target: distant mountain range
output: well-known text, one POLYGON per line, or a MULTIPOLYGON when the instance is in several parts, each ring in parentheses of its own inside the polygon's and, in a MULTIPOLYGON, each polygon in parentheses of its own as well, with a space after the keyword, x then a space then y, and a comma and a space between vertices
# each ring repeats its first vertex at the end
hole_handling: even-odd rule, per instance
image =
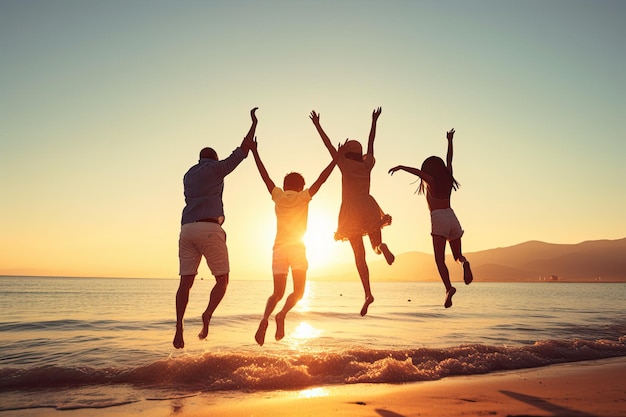
MULTIPOLYGON (((542 281, 588 282, 592 281, 609 282, 626 282, 626 238, 615 240, 603 240, 587 241, 576 244, 554 244, 537 241, 530 241, 509 247, 499 248, 465 254, 472 266, 474 277, 477 282, 542 281)), ((368 254, 371 281, 441 281, 434 262, 433 255, 419 252, 409 252, 397 255, 393 265, 389 266, 382 260, 378 259, 374 261, 372 256, 368 254)), ((319 279, 359 279, 354 264, 346 264, 335 268, 332 272, 319 279)), ((452 281, 462 280, 462 268, 448 255, 447 263, 452 281)))

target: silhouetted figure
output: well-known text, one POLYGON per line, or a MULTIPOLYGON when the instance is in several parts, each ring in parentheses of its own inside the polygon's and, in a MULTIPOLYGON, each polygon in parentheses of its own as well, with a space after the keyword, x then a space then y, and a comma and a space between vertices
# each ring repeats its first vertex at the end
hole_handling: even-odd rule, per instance
POLYGON ((448 149, 446 163, 440 158, 436 156, 431 156, 424 161, 420 169, 399 165, 388 170, 391 175, 398 170, 403 170, 419 177, 420 181, 418 193, 423 194, 425 193, 431 216, 431 232, 435 259, 438 270, 446 289, 446 296, 444 304, 446 308, 452 307, 452 297, 457 290, 450 283, 448 268, 445 263, 445 255, 446 241, 450 244, 454 259, 462 264, 464 273, 464 282, 468 285, 472 282, 473 278, 469 263, 462 253, 461 246, 461 238, 464 232, 450 204, 451 192, 460 186, 453 176, 452 162, 454 129, 447 132, 448 149))
POLYGON ((360 313, 362 316, 366 315, 370 304, 374 301, 370 286, 369 271, 366 260, 363 236, 368 235, 373 249, 378 254, 383 254, 388 264, 392 264, 395 258, 382 239, 381 232, 382 227, 391 224, 391 216, 383 212, 377 202, 370 194, 370 175, 375 163, 374 152, 374 143, 377 120, 383 110, 379 107, 372 112, 372 122, 368 142, 367 153, 363 156, 361 144, 355 140, 348 140, 336 150, 320 125, 319 114, 314 111, 310 112, 310 117, 328 150, 342 173, 342 198, 335 240, 348 240, 351 244, 354 253, 356 266, 365 292, 365 301, 360 313))
POLYGON ((254 136, 257 123, 255 112, 258 108, 254 107, 250 112, 252 124, 240 146, 235 149, 229 157, 220 161, 215 150, 209 147, 201 149, 199 162, 188 170, 183 179, 185 200, 186 205, 183 209, 179 242, 180 283, 176 296, 176 331, 173 344, 176 348, 184 348, 183 321, 191 289, 201 260, 204 255, 208 266, 215 277, 216 283, 211 292, 208 305, 202 316, 203 326, 198 336, 202 340, 207 337, 209 324, 213 313, 221 301, 226 291, 229 278, 229 262, 225 231, 221 228, 225 218, 222 197, 225 177, 233 171, 247 156, 249 150, 254 144, 254 136))
POLYGON ((273 294, 268 298, 264 313, 255 336, 257 343, 263 346, 269 318, 278 303, 284 295, 289 268, 291 268, 293 283, 293 292, 287 297, 284 307, 275 317, 277 326, 275 339, 280 340, 285 336, 284 323, 286 315, 304 295, 308 263, 303 238, 307 228, 308 210, 309 203, 321 186, 328 178, 335 166, 334 160, 324 169, 310 188, 304 189, 305 181, 301 174, 292 172, 284 176, 283 189, 277 187, 269 175, 258 153, 258 145, 255 141, 252 151, 259 172, 275 204, 275 210, 277 221, 277 229, 273 249, 272 265, 274 286, 273 294))

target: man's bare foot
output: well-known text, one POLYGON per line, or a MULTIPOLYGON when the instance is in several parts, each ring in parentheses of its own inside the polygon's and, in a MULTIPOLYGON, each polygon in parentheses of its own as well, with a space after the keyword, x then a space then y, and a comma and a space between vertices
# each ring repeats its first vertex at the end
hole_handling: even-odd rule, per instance
POLYGON ((207 315, 204 314, 202 315, 203 327, 201 331, 198 335, 199 340, 204 340, 207 338, 209 330, 209 325, 211 317, 207 315))
POLYGON ((276 331, 275 338, 278 341, 285 337, 284 323, 285 319, 285 314, 281 312, 280 312, 276 314, 275 318, 277 327, 276 331))
POLYGON ((388 247, 384 242, 380 246, 380 250, 381 250, 385 258, 386 262, 390 265, 392 265, 395 259, 395 257, 388 247))
POLYGON ((257 343, 261 346, 263 346, 268 325, 268 320, 264 318, 265 319, 262 319, 260 323, 257 331, 255 335, 255 339, 257 343))
POLYGON ((173 346, 177 349, 179 349, 184 348, 183 329, 182 325, 181 327, 177 326, 175 336, 173 342, 173 346))
POLYGON ((374 302, 374 297, 371 295, 367 297, 366 298, 360 313, 361 316, 365 316, 367 314, 369 305, 374 302))
POLYGON ((466 260, 463 264, 463 271, 464 269, 463 275, 464 281, 466 285, 469 285, 473 280, 473 275, 470 267, 470 263, 466 260))
POLYGON ((452 297, 456 292, 456 291, 455 287, 451 287, 450 290, 447 291, 444 306, 446 308, 448 308, 452 306, 452 297))

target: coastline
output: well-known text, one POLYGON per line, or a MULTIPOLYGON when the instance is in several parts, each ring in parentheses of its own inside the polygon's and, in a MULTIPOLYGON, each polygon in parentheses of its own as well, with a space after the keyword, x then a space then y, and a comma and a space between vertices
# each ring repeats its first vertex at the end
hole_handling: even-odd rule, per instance
POLYGON ((388 417, 486 415, 495 416, 530 416, 611 417, 624 416, 626 408, 626 385, 620 382, 626 374, 626 356, 608 359, 567 363, 537 368, 509 371, 480 375, 448 377, 441 380, 402 384, 361 384, 319 387, 298 391, 270 391, 250 393, 220 392, 167 400, 144 400, 129 404, 99 409, 55 410, 50 408, 0 411, 0 417, 86 416, 111 417, 138 415, 151 417, 172 416, 184 417, 217 416, 242 417, 334 416, 375 416, 388 417))

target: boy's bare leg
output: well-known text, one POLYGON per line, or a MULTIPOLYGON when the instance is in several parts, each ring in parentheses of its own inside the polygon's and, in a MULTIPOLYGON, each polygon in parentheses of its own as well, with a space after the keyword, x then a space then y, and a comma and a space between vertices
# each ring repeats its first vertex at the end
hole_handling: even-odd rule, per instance
POLYGON ((277 341, 283 339, 285 334, 284 325, 284 321, 288 312, 292 309, 303 296, 304 294, 306 279, 306 271, 301 270, 292 271, 294 290, 287 298, 284 306, 280 312, 276 316, 276 321, 277 327, 275 337, 277 341))
POLYGON ((203 326, 201 331, 198 335, 199 340, 204 340, 208 335, 210 321, 215 310, 225 295, 229 280, 229 274, 214 277, 216 278, 216 283, 211 291, 209 303, 202 315, 203 326))
POLYGON ((177 317, 176 324, 176 332, 173 341, 174 348, 180 349, 184 347, 183 328, 183 322, 184 316, 188 302, 190 290, 194 281, 195 275, 183 275, 180 279, 179 287, 176 294, 176 313, 177 317))
POLYGON ((255 339, 258 344, 262 346, 264 344, 265 336, 268 325, 268 321, 271 314, 274 310, 277 304, 284 295, 286 284, 287 275, 283 274, 279 275, 275 273, 274 278, 274 290, 272 295, 268 298, 263 317, 260 322, 258 329, 255 335, 255 339))

